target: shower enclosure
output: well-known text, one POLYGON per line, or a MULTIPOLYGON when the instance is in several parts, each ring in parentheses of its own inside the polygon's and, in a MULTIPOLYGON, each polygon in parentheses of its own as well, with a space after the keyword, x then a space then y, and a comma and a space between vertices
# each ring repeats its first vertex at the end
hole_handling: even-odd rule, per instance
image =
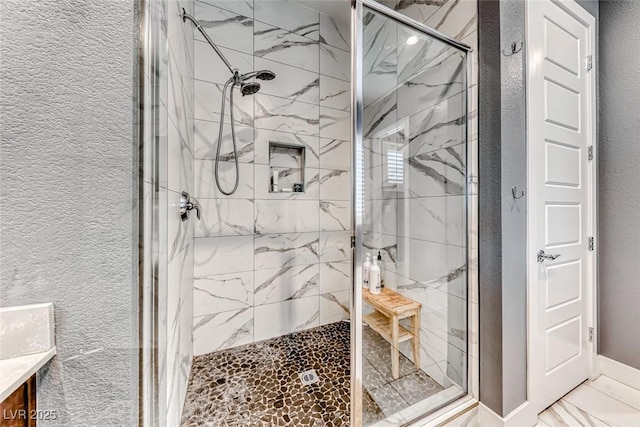
POLYGON ((413 4, 405 11, 406 2, 279 0, 149 0, 144 3, 144 98, 142 200, 143 331, 142 418, 148 426, 237 425, 404 425, 470 396, 468 241, 469 48, 404 15, 415 10, 453 28, 475 28, 475 3, 450 0, 442 5, 413 4), (362 262, 366 252, 381 260, 384 289, 377 296, 362 287, 362 262), (230 80, 228 63, 242 71, 273 70, 244 75, 234 70, 230 80))
POLYGON ((372 425, 380 421, 400 425, 414 421, 467 394, 468 374, 468 220, 467 216, 468 54, 471 48, 376 2, 361 0, 354 3, 352 11, 352 124, 353 139, 352 191, 354 264, 352 295, 352 415, 355 425, 372 425), (365 252, 383 261, 383 290, 379 296, 362 287, 362 264, 365 252))

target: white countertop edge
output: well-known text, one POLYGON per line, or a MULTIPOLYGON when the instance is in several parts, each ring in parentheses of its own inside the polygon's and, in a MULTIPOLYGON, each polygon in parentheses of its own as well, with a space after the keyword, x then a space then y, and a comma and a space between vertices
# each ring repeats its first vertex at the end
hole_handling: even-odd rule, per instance
POLYGON ((22 384, 47 363, 56 353, 56 347, 52 347, 51 349, 45 352, 37 353, 29 355, 0 360, 0 403, 8 397, 22 384))

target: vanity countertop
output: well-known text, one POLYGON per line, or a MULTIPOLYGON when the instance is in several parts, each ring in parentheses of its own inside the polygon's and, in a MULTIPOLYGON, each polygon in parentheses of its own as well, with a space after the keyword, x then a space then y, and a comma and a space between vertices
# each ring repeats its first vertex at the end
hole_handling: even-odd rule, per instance
POLYGON ((56 348, 54 347, 47 351, 1 360, 0 361, 0 402, 5 400, 14 391, 22 384, 26 381, 49 361, 56 354, 56 348))
POLYGON ((54 322, 54 308, 52 303, 43 303, 38 304, 0 308, 0 403, 8 397, 49 361, 56 354, 54 322))

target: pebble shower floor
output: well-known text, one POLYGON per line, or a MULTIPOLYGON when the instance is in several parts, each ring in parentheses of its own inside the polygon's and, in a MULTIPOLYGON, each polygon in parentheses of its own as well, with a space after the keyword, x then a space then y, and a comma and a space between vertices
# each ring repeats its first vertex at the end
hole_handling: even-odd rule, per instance
POLYGON ((204 426, 348 426, 350 409, 350 370, 349 322, 340 322, 222 351, 195 357, 191 373, 182 420, 182 427, 204 426), (302 384, 299 374, 313 368, 319 377, 319 382, 306 386, 302 384))
MULTIPOLYGON (((205 426, 225 427, 254 426, 302 426, 349 427, 350 401, 350 327, 349 322, 339 322, 320 327, 230 349, 195 357, 191 373, 182 420, 182 427, 205 426), (303 385, 299 374, 314 369, 319 381, 309 385, 303 385)), ((390 375, 390 346, 378 334, 365 327, 364 352, 366 361, 364 370, 363 411, 364 425, 371 425, 413 402, 407 396, 420 400, 443 389, 425 374, 418 372, 408 359, 401 357, 401 378, 393 380, 390 375), (381 399, 382 409, 376 403, 375 399, 381 399)))

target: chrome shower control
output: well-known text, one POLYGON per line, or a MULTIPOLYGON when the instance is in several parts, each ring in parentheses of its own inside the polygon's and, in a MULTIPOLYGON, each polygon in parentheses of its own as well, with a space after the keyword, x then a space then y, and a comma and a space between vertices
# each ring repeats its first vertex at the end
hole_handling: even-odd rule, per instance
POLYGON ((196 217, 199 219, 201 218, 201 208, 195 197, 192 202, 188 192, 182 191, 180 199, 180 208, 179 210, 182 221, 185 221, 189 219, 189 211, 196 209, 196 217))

